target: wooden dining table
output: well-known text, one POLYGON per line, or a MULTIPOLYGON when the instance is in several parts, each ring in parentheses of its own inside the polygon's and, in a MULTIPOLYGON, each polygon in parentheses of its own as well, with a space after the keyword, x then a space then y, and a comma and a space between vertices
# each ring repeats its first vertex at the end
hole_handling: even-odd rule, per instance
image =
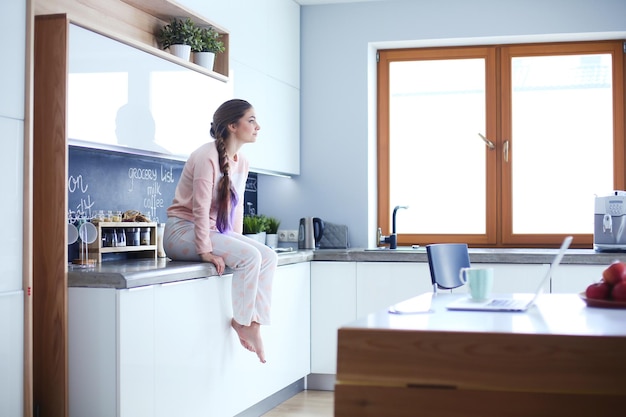
POLYGON ((338 351, 334 416, 435 416, 439 417, 540 416, 626 416, 626 309, 589 307, 579 294, 544 294, 525 312, 449 311, 445 306, 456 299, 467 295, 444 293, 435 294, 427 293, 408 300, 392 308, 376 312, 338 329, 338 351))

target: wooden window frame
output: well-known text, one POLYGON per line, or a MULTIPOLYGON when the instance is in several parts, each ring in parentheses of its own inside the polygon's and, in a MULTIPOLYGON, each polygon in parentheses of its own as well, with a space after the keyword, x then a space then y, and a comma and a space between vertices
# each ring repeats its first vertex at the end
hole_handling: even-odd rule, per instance
MULTIPOLYGON (((624 189, 626 185, 625 104, 626 56, 622 39, 601 41, 545 43, 432 48, 380 50, 378 62, 377 106, 378 118, 377 132, 378 176, 378 223, 386 235, 391 232, 390 180, 389 89, 389 63, 396 61, 408 61, 418 59, 446 59, 482 57, 486 60, 486 115, 486 134, 500 150, 505 139, 511 137, 511 100, 510 61, 511 57, 590 53, 610 53, 614 56, 613 63, 613 139, 614 189, 624 189), (420 58, 415 58, 417 50, 420 58)), ((464 241, 475 247, 558 247, 564 236, 555 234, 512 234, 512 211, 511 164, 504 164, 499 152, 487 152, 486 200, 486 230, 484 235, 430 234, 398 234, 398 244, 403 245, 453 242, 464 241)), ((593 234, 575 234, 573 247, 588 248, 593 247, 593 234)))

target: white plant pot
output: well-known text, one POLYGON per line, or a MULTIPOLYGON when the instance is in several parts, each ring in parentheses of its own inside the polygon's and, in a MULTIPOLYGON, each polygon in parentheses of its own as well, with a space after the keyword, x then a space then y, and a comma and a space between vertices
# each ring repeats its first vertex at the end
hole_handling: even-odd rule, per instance
POLYGON ((261 233, 253 234, 244 234, 249 238, 255 240, 261 243, 265 244, 265 232, 261 233))
POLYGON ((180 58, 188 61, 190 60, 191 52, 191 46, 189 45, 185 45, 177 44, 175 45, 170 45, 168 49, 170 53, 180 58))
POLYGON ((274 249, 274 248, 278 247, 278 235, 276 234, 267 234, 265 244, 269 247, 274 249))
POLYGON ((193 60, 196 64, 213 71, 214 64, 215 60, 215 52, 193 52, 193 60))

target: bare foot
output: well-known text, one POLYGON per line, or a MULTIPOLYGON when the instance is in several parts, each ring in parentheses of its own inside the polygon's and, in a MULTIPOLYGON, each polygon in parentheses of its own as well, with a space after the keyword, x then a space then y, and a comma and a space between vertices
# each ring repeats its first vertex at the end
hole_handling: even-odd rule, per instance
POLYGON ((243 347, 252 352, 256 353, 262 363, 266 363, 264 353, 263 344, 260 333, 260 324, 256 322, 252 322, 251 326, 244 326, 233 319, 231 321, 231 325, 237 333, 243 347))

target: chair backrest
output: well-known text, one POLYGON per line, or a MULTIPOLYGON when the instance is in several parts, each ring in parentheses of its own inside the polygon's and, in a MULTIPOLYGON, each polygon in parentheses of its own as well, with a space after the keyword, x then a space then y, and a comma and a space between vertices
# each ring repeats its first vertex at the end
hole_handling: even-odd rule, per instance
POLYGON ((432 244, 426 246, 432 284, 434 293, 438 288, 445 289, 451 289, 459 287, 463 285, 460 279, 459 274, 461 268, 470 267, 468 248, 467 244, 453 243, 443 243, 441 244, 432 244))

